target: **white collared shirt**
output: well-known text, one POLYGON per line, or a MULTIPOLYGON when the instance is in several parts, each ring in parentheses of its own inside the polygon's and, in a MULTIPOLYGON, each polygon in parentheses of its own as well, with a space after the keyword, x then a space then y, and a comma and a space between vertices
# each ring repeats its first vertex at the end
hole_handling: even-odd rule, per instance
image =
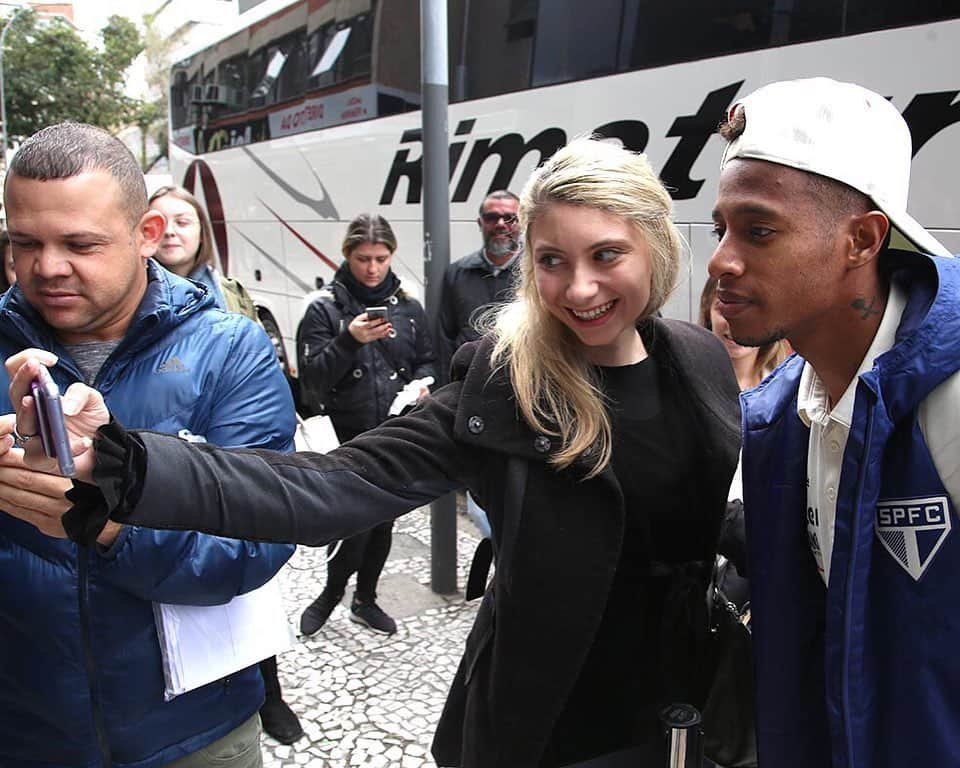
MULTIPOLYGON (((843 457, 852 421, 858 378, 872 368, 876 359, 893 347, 907 298, 902 289, 892 283, 884 314, 877 332, 854 377, 834 408, 830 409, 826 387, 809 362, 805 363, 801 376, 798 395, 798 416, 810 429, 807 466, 807 529, 811 549, 824 582, 828 584, 833 544, 839 483, 843 457)), ((960 371, 932 391, 919 407, 920 426, 935 466, 955 506, 960 496, 960 371)))

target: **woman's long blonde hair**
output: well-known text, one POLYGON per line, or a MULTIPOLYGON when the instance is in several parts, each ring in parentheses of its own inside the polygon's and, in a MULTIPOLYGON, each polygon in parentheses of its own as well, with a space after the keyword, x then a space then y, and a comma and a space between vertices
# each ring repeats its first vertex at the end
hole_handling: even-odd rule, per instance
POLYGON ((516 299, 501 308, 488 322, 496 340, 492 358, 494 366, 507 366, 521 413, 531 428, 560 438, 560 449, 550 456, 556 468, 566 468, 583 455, 589 455, 590 465, 587 478, 598 474, 609 463, 611 451, 611 426, 603 394, 598 387, 595 371, 577 337, 545 308, 538 291, 530 236, 543 210, 553 203, 598 209, 633 222, 647 243, 652 264, 650 299, 637 322, 657 312, 675 287, 683 245, 682 237, 671 220, 672 200, 644 156, 595 138, 579 138, 562 148, 531 176, 520 197, 519 215, 524 241, 516 299))

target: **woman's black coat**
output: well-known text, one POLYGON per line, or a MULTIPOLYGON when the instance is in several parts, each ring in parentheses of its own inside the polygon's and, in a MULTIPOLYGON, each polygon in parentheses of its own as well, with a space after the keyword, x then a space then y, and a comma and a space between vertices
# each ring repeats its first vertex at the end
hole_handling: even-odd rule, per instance
POLYGON ((297 341, 300 383, 307 405, 312 412, 329 414, 342 442, 379 424, 387 418, 389 408, 398 392, 411 380, 436 375, 436 360, 424 312, 419 302, 399 290, 385 301, 396 336, 365 344, 358 342, 349 332, 348 325, 366 309, 341 282, 334 282, 310 304, 299 327, 297 341))
MULTIPOLYGON (((453 361, 454 382, 433 394, 408 415, 393 419, 326 456, 257 452, 229 453, 149 433, 139 433, 149 459, 140 500, 130 514, 114 516, 124 522, 158 527, 189 528, 240 538, 316 545, 355 534, 457 488, 469 487, 490 516, 498 563, 494 579, 483 600, 436 732, 433 752, 440 766, 524 768, 537 766, 598 629, 618 561, 626 519, 621 490, 610 468, 588 481, 580 464, 558 473, 547 462, 556 438, 533 432, 520 418, 504 371, 491 373, 489 339, 464 346, 453 361)), ((654 320, 647 327, 644 338, 655 357, 675 367, 706 450, 699 495, 713 520, 712 531, 698 532, 704 560, 712 560, 739 449, 740 431, 737 387, 725 348, 709 332, 682 322, 654 320)))

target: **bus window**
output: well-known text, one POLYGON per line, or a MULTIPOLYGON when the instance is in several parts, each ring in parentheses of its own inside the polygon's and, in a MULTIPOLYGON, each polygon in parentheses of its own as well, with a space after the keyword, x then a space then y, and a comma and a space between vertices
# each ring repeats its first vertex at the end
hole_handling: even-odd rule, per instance
POLYGON ((457 4, 451 4, 451 13, 448 20, 450 45, 451 83, 450 99, 454 102, 496 96, 529 88, 531 84, 530 67, 537 13, 537 0, 498 0, 498 2, 482 3, 474 2, 469 4, 469 17, 465 23, 457 4), (465 65, 462 72, 457 73, 461 62, 465 65))
POLYGON ((624 0, 592 0, 588 4, 575 0, 542 0, 536 26, 531 86, 537 86, 614 73, 616 68, 624 0))
POLYGON ((421 85, 420 48, 420 29, 418 24, 411 25, 408 20, 418 18, 419 8, 417 0, 392 0, 376 4, 377 21, 375 46, 376 50, 376 67, 371 80, 378 85, 378 114, 382 116, 418 108, 421 85))
POLYGON ((262 106, 290 100, 302 96, 306 85, 308 60, 305 28, 301 28, 266 46, 256 56, 256 70, 252 66, 249 70, 252 74, 255 70, 260 75, 250 94, 250 106, 262 106))
POLYGON ((245 110, 248 96, 246 83, 247 69, 247 56, 244 52, 222 62, 219 67, 218 82, 225 87, 227 96, 224 110, 227 114, 245 110))
POLYGON ((171 124, 174 129, 182 127, 191 121, 191 94, 189 90, 187 71, 181 69, 174 72, 170 91, 170 106, 171 124))
POLYGON ((312 90, 327 87, 356 78, 369 78, 371 69, 373 38, 373 13, 364 13, 347 20, 332 21, 313 31, 310 36, 308 60, 309 66, 308 88, 312 90))
POLYGON ((669 4, 658 0, 540 0, 535 13, 534 49, 530 87, 572 81, 614 73, 796 43, 827 39, 885 28, 925 23, 955 16, 955 0, 919 0, 905 4, 902 0, 847 0, 842 4, 832 0, 672 0, 669 4))
POLYGON ((908 3, 901 0, 846 0, 847 11, 844 22, 846 34, 854 34, 888 28, 926 23, 955 17, 957 12, 957 0, 912 0, 908 3))

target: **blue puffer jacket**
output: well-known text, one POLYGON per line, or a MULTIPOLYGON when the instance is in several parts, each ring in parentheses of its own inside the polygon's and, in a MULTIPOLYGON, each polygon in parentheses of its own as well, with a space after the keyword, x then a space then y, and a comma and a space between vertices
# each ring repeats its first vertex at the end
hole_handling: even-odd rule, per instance
MULTIPOLYGON (((254 544, 188 532, 163 532, 127 526, 109 550, 92 551, 43 535, 29 525, 0 512, 0 764, 5 768, 156 767, 190 754, 228 733, 257 711, 263 699, 263 682, 255 666, 164 703, 162 669, 152 603, 221 604, 268 581, 293 553, 291 546, 254 544)), ((103 365, 95 384, 120 422, 174 434, 183 428, 218 445, 290 449, 295 425, 292 399, 265 333, 248 319, 214 310, 205 290, 148 262, 148 291, 126 336, 103 365)), ((51 372, 62 390, 83 376, 16 286, 0 298, 0 356, 5 357, 25 347, 46 347, 61 357, 51 372)), ((0 368, 0 407, 8 413, 7 376, 0 368)))
POLYGON ((759 764, 779 768, 953 768, 960 763, 960 611, 960 541, 957 512, 937 472, 918 423, 918 408, 930 392, 960 369, 960 261, 890 251, 883 262, 908 297, 892 349, 881 355, 857 383, 856 403, 840 477, 829 590, 825 589, 810 550, 805 524, 808 430, 797 416, 797 396, 804 359, 795 356, 756 389, 743 396, 743 466, 756 666, 759 764))

